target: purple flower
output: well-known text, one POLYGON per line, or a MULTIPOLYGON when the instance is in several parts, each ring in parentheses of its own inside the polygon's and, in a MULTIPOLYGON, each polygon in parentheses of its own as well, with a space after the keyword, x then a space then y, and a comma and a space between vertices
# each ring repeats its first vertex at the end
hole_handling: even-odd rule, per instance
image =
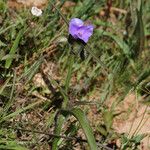
POLYGON ((92 25, 85 25, 83 21, 82 20, 77 18, 73 18, 73 20, 72 18, 69 24, 69 32, 73 37, 74 38, 76 39, 80 39, 83 40, 86 44, 93 33, 94 26, 92 25))

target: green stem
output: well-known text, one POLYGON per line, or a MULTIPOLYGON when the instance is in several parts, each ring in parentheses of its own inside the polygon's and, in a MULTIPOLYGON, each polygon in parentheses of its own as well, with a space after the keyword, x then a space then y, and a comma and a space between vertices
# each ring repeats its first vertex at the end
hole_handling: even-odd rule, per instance
MULTIPOLYGON (((65 83, 65 91, 66 95, 68 95, 68 91, 71 79, 73 69, 74 59, 74 55, 71 55, 69 52, 69 56, 68 61, 69 62, 68 71, 65 83)), ((64 100, 63 107, 61 108, 65 109, 67 106, 68 102, 68 98, 64 100)))
POLYGON ((65 89, 66 95, 68 92, 69 86, 71 78, 73 67, 74 61, 74 57, 72 54, 69 59, 68 73, 67 74, 65 85, 65 89))

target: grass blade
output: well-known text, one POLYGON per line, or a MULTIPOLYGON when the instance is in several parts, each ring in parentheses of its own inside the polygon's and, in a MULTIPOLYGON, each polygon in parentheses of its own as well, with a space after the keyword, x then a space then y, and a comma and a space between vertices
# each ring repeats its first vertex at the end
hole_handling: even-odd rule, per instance
POLYGON ((26 84, 31 80, 38 70, 42 63, 44 59, 43 55, 42 57, 41 55, 40 58, 31 65, 31 67, 26 70, 25 73, 22 74, 21 77, 20 76, 18 80, 25 79, 26 79, 25 85, 26 84))
POLYGON ((134 58, 136 59, 144 48, 145 38, 144 28, 142 16, 142 3, 141 3, 139 11, 138 9, 136 10, 137 16, 137 21, 132 37, 132 39, 134 39, 132 44, 133 44, 131 48, 132 48, 133 54, 133 58, 134 58))
MULTIPOLYGON (((60 115, 58 119, 58 120, 55 130, 55 134, 58 135, 61 133, 62 126, 64 122, 64 118, 63 115, 60 115)), ((60 136, 58 139, 58 137, 54 139, 52 146, 52 150, 58 150, 58 143, 60 139, 60 136)))
MULTIPOLYGON (((10 50, 9 54, 12 55, 14 55, 16 53, 20 40, 23 35, 23 29, 21 29, 18 34, 11 49, 10 50)), ((13 58, 8 58, 10 59, 7 59, 5 64, 5 68, 9 68, 12 63, 13 58)))
POLYGON ((14 117, 20 114, 21 113, 33 108, 38 105, 44 102, 42 101, 44 100, 40 100, 40 101, 35 102, 23 108, 21 108, 14 112, 0 119, 0 123, 14 117))

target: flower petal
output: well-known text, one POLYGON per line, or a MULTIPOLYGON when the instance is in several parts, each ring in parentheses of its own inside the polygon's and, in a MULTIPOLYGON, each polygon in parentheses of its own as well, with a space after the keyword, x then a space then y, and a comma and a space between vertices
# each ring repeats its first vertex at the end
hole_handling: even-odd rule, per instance
POLYGON ((78 27, 83 25, 84 23, 81 19, 75 18, 71 19, 71 20, 69 24, 70 25, 74 25, 78 26, 78 27))
POLYGON ((42 10, 37 8, 38 7, 32 7, 31 12, 34 16, 38 16, 37 17, 42 15, 42 10))
POLYGON ((93 25, 89 25, 85 26, 86 25, 82 26, 81 26, 78 31, 77 37, 82 40, 83 40, 86 44, 93 33, 94 26, 93 25))
POLYGON ((80 19, 76 18, 75 18, 71 19, 71 20, 69 24, 69 32, 75 39, 78 38, 77 33, 77 32, 79 29, 79 27, 83 26, 84 22, 80 19))

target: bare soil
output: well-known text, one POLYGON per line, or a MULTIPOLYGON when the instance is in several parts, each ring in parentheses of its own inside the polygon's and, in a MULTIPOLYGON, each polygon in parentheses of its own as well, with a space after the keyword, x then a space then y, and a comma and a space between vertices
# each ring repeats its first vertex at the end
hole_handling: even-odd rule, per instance
POLYGON ((47 0, 8 0, 8 6, 12 8, 17 8, 26 7, 30 7, 35 6, 40 8, 44 7, 47 3, 47 0))

